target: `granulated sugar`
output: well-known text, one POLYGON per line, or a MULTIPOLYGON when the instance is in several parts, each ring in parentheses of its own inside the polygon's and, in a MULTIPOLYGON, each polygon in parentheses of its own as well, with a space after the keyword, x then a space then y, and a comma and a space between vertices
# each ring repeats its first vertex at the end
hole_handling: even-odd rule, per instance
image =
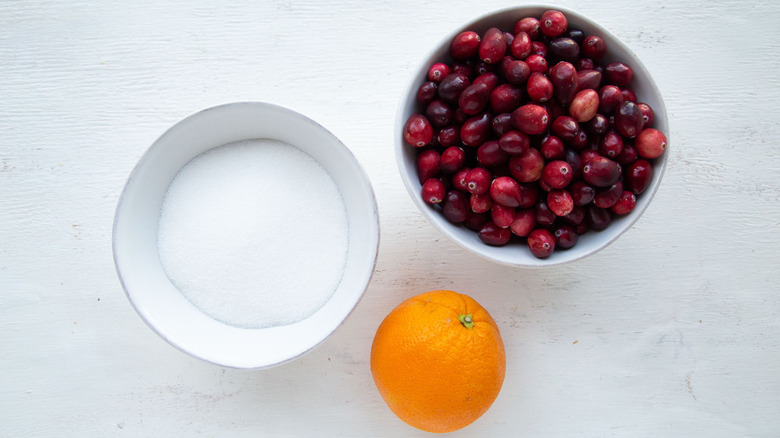
POLYGON ((317 161, 294 146, 279 141, 262 139, 234 143, 213 149, 193 159, 175 177, 164 198, 159 222, 158 249, 162 266, 173 283, 194 305, 213 318, 233 326, 255 328, 283 325, 307 318, 326 303, 340 283, 346 262, 348 241, 348 225, 345 207, 335 184, 328 173, 317 161))

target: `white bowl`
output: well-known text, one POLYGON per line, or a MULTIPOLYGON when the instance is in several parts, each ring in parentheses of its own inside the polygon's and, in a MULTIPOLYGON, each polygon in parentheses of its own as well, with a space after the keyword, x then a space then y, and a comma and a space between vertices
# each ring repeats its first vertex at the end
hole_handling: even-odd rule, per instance
POLYGON ((178 349, 214 364, 237 368, 262 368, 277 365, 299 357, 324 341, 340 325, 356 306, 368 286, 375 266, 379 240, 378 210, 370 181, 355 157, 336 137, 317 123, 291 110, 265 103, 230 103, 204 110, 186 118, 167 130, 144 154, 132 172, 119 200, 113 228, 113 250, 116 269, 127 296, 141 318, 160 336, 178 349), (349 229, 347 261, 341 282, 327 303, 312 315, 296 323, 260 329, 245 329, 225 324, 207 316, 187 300, 166 276, 158 255, 158 221, 164 196, 171 182, 183 166, 196 156, 212 148, 238 141, 259 138, 276 139, 296 146, 319 162, 332 177, 344 201, 349 229))
POLYGON ((541 259, 533 256, 522 242, 515 242, 499 247, 486 245, 478 237, 477 233, 461 225, 454 225, 445 219, 439 209, 424 202, 420 196, 421 188, 416 169, 416 150, 403 140, 403 126, 410 115, 420 111, 416 99, 417 88, 426 80, 429 67, 436 62, 450 62, 449 45, 453 38, 463 31, 472 30, 482 35, 490 26, 511 31, 516 21, 527 16, 540 17, 544 11, 554 9, 563 12, 568 20, 569 28, 578 28, 588 35, 594 34, 603 38, 607 42, 608 52, 601 62, 621 61, 632 67, 634 76, 631 87, 637 95, 639 101, 648 103, 654 110, 655 119, 653 127, 662 131, 669 141, 669 125, 666 109, 660 92, 647 69, 633 52, 612 34, 592 20, 579 13, 561 7, 540 5, 510 8, 493 12, 460 27, 447 36, 427 55, 414 72, 402 96, 395 120, 395 145, 397 164, 406 189, 421 212, 441 233, 466 250, 492 261, 507 265, 525 267, 540 267, 558 265, 580 259, 605 248, 633 225, 645 211, 657 190, 663 175, 669 151, 652 161, 654 168, 653 179, 645 191, 638 197, 636 206, 632 212, 624 216, 614 218, 608 228, 598 232, 590 231, 582 235, 575 247, 565 250, 557 250, 547 258, 541 259))

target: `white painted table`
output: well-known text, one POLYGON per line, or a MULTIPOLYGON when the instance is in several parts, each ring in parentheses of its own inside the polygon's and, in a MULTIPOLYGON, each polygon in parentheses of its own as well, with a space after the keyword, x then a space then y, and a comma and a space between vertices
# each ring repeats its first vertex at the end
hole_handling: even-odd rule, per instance
POLYGON ((494 314, 506 342, 509 372, 498 400, 484 417, 454 436, 621 437, 780 437, 780 121, 780 56, 780 4, 773 2, 627 2, 608 0, 592 4, 562 3, 599 21, 639 54, 663 91, 672 126, 669 168, 654 202, 635 227, 607 249, 586 260, 550 270, 525 270, 493 265, 454 246, 424 221, 400 183, 391 146, 397 101, 414 65, 450 30, 480 14, 517 4, 506 0, 483 5, 464 1, 267 1, 251 2, 85 2, 0 2, 0 386, 0 436, 231 436, 426 436, 402 423, 387 409, 373 385, 367 361, 373 334, 383 316, 404 298, 429 289, 450 288, 472 295, 494 314), (287 106, 319 121, 343 140, 364 165, 374 185, 381 215, 382 239, 375 277, 361 304, 337 333, 312 353, 284 366, 256 372, 220 368, 186 356, 157 337, 132 310, 117 280, 111 254, 111 225, 118 195, 138 158, 157 136, 179 119, 208 106, 240 100, 263 100, 287 106))

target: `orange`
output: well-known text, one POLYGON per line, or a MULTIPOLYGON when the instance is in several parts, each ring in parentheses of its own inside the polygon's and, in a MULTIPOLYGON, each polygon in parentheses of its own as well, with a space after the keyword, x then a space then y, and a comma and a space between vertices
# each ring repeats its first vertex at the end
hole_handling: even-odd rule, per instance
POLYGON ((375 384, 388 407, 403 421, 416 428, 431 432, 448 432, 460 429, 472 423, 484 414, 497 398, 504 380, 506 364, 504 346, 498 327, 488 312, 471 297, 448 290, 438 290, 420 294, 406 300, 388 314, 378 328, 372 345, 370 365, 375 384))

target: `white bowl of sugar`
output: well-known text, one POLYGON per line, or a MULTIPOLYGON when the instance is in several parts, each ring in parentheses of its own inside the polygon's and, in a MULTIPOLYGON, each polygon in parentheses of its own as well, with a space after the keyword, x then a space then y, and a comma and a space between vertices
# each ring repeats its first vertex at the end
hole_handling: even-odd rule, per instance
POLYGON ((147 150, 133 170, 120 197, 114 221, 113 246, 115 265, 122 285, 135 310, 160 337, 186 353, 221 366, 253 369, 275 366, 294 359, 316 347, 332 334, 355 308, 369 284, 375 265, 379 240, 378 210, 370 181, 353 155, 335 136, 315 122, 294 111, 266 103, 250 102, 221 105, 193 114, 170 128, 147 150))

